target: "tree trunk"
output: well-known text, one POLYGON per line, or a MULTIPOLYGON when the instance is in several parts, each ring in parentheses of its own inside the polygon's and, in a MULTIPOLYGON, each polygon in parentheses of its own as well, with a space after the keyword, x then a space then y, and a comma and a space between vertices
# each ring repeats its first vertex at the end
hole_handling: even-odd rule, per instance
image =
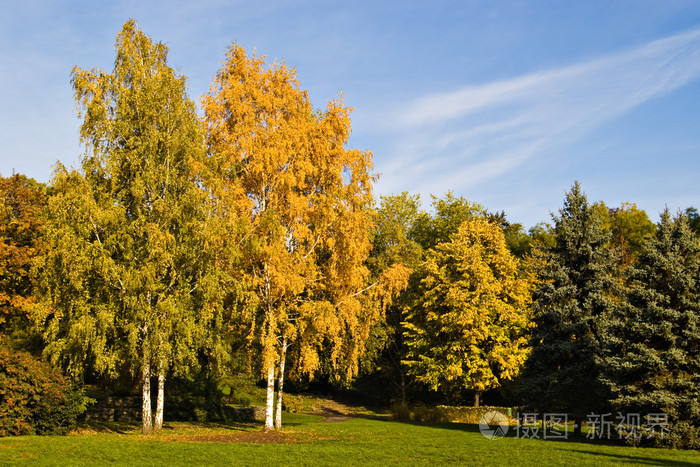
POLYGON ((474 407, 479 407, 480 405, 480 401, 482 393, 481 391, 477 391, 475 392, 474 407))
POLYGON ((276 403, 275 424, 275 429, 279 430, 282 425, 282 410, 283 388, 284 376, 285 364, 286 352, 288 343, 286 335, 283 340, 280 363, 278 381, 278 394, 276 403))
POLYGON ((406 388, 405 375, 402 369, 400 369, 400 382, 401 398, 401 402, 404 406, 405 405, 407 404, 406 393, 406 388))
POLYGON ((274 383, 275 385, 274 376, 275 376, 274 363, 270 362, 268 367, 267 384, 266 416, 265 421, 264 431, 270 431, 274 430, 273 420, 274 408, 274 383))
POLYGON ((162 429, 164 416, 164 382, 165 378, 164 371, 164 365, 159 363, 158 380, 157 406, 156 408, 154 428, 156 432, 162 429))
POLYGON ((577 437, 581 437, 582 433, 583 417, 579 416, 578 416, 574 418, 575 422, 574 431, 574 436, 577 437))
POLYGON ((151 397, 150 372, 150 362, 146 356, 142 372, 142 430, 143 434, 150 434, 152 430, 151 397))

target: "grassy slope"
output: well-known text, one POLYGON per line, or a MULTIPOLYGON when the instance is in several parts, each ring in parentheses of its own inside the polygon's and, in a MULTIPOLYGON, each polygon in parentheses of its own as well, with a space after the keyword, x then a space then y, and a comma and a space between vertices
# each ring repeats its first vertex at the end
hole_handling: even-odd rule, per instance
POLYGON ((29 436, 0 439, 0 464, 26 463, 49 465, 78 465, 113 463, 127 465, 194 465, 266 464, 283 465, 368 465, 394 463, 481 465, 700 465, 699 452, 631 448, 587 443, 506 438, 495 441, 484 439, 474 426, 454 424, 444 425, 420 425, 359 418, 339 423, 318 422, 318 416, 289 415, 285 431, 294 444, 263 444, 184 441, 194 436, 204 434, 229 434, 259 430, 259 426, 243 425, 232 427, 174 424, 162 434, 147 438, 138 434, 135 428, 120 433, 105 433, 50 437, 29 436))

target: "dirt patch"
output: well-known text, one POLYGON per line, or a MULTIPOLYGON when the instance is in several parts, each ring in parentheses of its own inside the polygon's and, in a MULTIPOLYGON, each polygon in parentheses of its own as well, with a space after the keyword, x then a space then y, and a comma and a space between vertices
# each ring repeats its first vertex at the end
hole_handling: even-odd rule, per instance
POLYGON ((292 444, 297 442, 296 438, 286 433, 275 431, 270 432, 244 432, 225 434, 211 434, 201 435, 181 436, 173 437, 172 441, 201 442, 239 443, 248 443, 267 444, 271 443, 278 444, 292 444))
POLYGON ((331 400, 327 400, 313 408, 312 414, 324 417, 323 422, 339 422, 346 421, 352 418, 354 415, 350 407, 340 403, 331 400))
POLYGON ((320 422, 340 422, 350 420, 353 416, 350 414, 346 414, 339 412, 327 410, 323 411, 316 412, 313 414, 319 415, 325 418, 320 422))

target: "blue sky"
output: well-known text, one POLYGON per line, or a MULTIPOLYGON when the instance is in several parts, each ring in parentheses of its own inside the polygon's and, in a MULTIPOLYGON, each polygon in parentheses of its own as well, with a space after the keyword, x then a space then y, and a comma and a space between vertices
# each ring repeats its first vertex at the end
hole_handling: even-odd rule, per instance
POLYGON ((380 178, 374 189, 377 196, 407 191, 421 194, 424 204, 449 190, 496 211, 505 210, 509 219, 530 226, 546 220, 561 206, 565 191, 578 179, 592 201, 603 200, 610 206, 633 201, 655 221, 665 205, 674 210, 700 203, 700 1, 525 1, 220 1, 68 1, 0 1, 0 174, 21 173, 48 182, 55 161, 76 167, 80 161, 79 127, 69 81, 72 67, 112 69, 115 36, 125 21, 134 17, 147 35, 170 46, 169 64, 189 78, 190 96, 196 101, 206 92, 231 41, 296 68, 300 82, 318 108, 343 91, 346 103, 355 107, 351 146, 372 151, 380 178))

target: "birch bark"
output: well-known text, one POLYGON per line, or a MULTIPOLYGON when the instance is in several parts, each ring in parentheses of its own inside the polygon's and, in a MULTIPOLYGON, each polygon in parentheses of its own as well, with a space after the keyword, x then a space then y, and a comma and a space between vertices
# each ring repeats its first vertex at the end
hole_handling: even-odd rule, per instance
POLYGON ((152 425, 151 404, 150 368, 150 363, 147 356, 144 364, 142 374, 142 430, 143 434, 150 434, 153 429, 152 425))
POLYGON ((273 420, 274 408, 274 385, 275 383, 274 378, 275 374, 274 367, 274 363, 272 362, 268 365, 267 384, 266 416, 265 421, 264 431, 270 431, 274 430, 273 420))
POLYGON ((275 429, 280 429, 282 425, 282 412, 283 392, 284 374, 285 368, 286 352, 288 344, 286 335, 283 339, 280 360, 280 365, 278 379, 278 394, 276 403, 275 422, 275 429))
POLYGON ((159 365, 158 376, 158 383, 157 402, 154 427, 155 431, 158 431, 162 429, 164 416, 164 383, 165 377, 163 364, 162 363, 159 365))

